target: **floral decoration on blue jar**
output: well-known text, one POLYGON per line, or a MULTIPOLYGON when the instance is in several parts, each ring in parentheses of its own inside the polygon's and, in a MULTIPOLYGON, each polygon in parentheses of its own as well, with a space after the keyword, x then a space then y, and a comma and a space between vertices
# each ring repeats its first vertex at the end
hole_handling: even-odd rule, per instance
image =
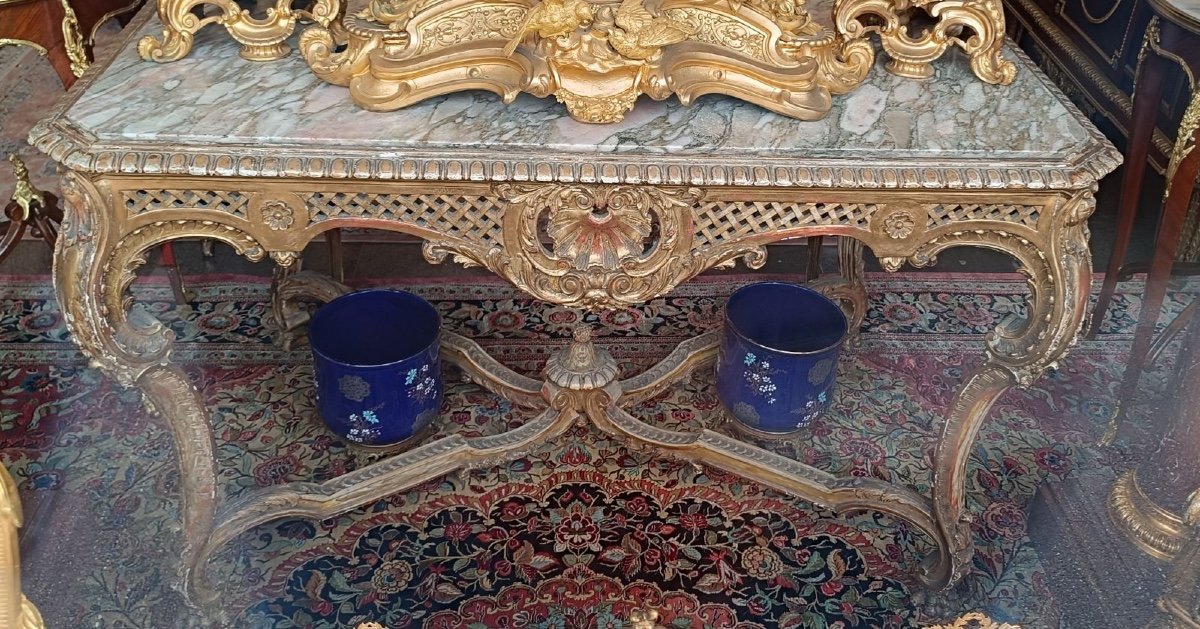
POLYGON ((774 282, 747 285, 734 292, 726 303, 723 333, 717 364, 717 393, 724 406, 742 427, 757 435, 787 436, 805 427, 828 409, 836 379, 836 365, 842 342, 848 330, 847 319, 838 305, 819 293, 803 286, 774 282))
POLYGON ((411 438, 433 421, 442 403, 443 391, 439 358, 440 316, 432 305, 411 293, 395 290, 366 290, 341 296, 318 309, 309 325, 309 336, 314 358, 314 376, 317 393, 317 409, 323 421, 333 433, 352 443, 370 446, 393 445, 411 438))

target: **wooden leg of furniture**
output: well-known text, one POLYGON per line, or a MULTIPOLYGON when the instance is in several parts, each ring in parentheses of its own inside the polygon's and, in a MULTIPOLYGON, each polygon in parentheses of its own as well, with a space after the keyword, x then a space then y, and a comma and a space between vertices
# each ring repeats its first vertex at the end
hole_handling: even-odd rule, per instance
POLYGON ((0 264, 8 257, 19 243, 27 227, 27 223, 24 219, 22 208, 14 202, 10 202, 5 208, 5 214, 8 219, 5 225, 5 230, 0 239, 0 264))
POLYGON ((52 250, 56 244, 58 232, 58 226, 62 221, 61 203, 57 196, 47 192, 41 192, 43 202, 37 212, 32 212, 30 228, 33 235, 42 239, 52 250))
POLYGON ((77 78, 72 69, 71 60, 67 54, 66 50, 60 44, 52 47, 48 48, 47 59, 59 77, 63 85, 68 88, 72 85, 77 78))
POLYGON ((808 260, 806 270, 806 280, 811 282, 819 278, 822 272, 820 259, 821 255, 821 249, 823 242, 823 236, 815 236, 807 239, 808 251, 808 260))
POLYGON ((77 78, 64 38, 64 14, 63 5, 56 1, 43 0, 38 2, 31 2, 0 4, 0 39, 41 46, 41 51, 50 63, 65 87, 70 87, 77 78))
MULTIPOLYGON (((1194 300, 1186 307, 1164 328, 1163 332, 1156 337, 1147 354, 1146 364, 1152 365, 1157 364, 1163 353, 1174 339, 1185 330, 1196 313, 1197 308, 1200 304, 1200 300, 1194 300)), ((1182 366, 1182 356, 1175 366, 1175 371, 1177 374, 1182 366)))
POLYGON ((848 338, 852 344, 858 345, 860 339, 861 328, 866 316, 868 305, 868 297, 865 284, 865 270, 864 247, 862 241, 849 237, 843 237, 838 238, 839 271, 847 288, 843 301, 850 304, 850 309, 848 338))
POLYGON ((287 350, 305 342, 305 328, 309 320, 309 310, 299 301, 325 303, 342 294, 349 291, 348 287, 325 275, 312 272, 299 270, 299 261, 289 267, 277 266, 272 289, 272 313, 278 336, 276 341, 283 349, 287 350))
POLYGON ((1163 208, 1156 234, 1155 245, 1131 350, 1118 394, 1118 408, 1102 442, 1109 443, 1115 440, 1124 411, 1135 398, 1160 316, 1192 193, 1200 167, 1200 151, 1194 150, 1200 139, 1200 89, 1185 114, 1185 122, 1190 112, 1193 117, 1193 124, 1182 128, 1168 170, 1168 179, 1163 208))
POLYGON ((57 203, 57 198, 47 193, 43 193, 44 200, 33 206, 27 211, 15 202, 11 202, 4 208, 7 219, 4 232, 0 237, 0 264, 13 252, 27 230, 36 237, 41 239, 53 249, 57 236, 57 221, 53 221, 41 208, 50 203, 57 203))
POLYGON ((345 281, 344 263, 341 229, 334 229, 326 232, 325 236, 327 240, 328 252, 330 263, 331 277, 336 281, 341 283, 345 281))
POLYGON ((167 241, 160 249, 160 259, 162 264, 166 269, 171 289, 177 304, 183 306, 190 304, 192 300, 192 295, 186 290, 181 271, 173 250, 173 244, 167 241))
MULTIPOLYGON (((1117 282, 1127 281, 1137 274, 1148 274, 1150 267, 1150 262, 1133 262, 1122 266, 1117 277, 1117 282)), ((1178 262, 1172 266, 1172 277, 1200 275, 1200 263, 1194 262, 1178 262)))
POLYGON ((1124 158, 1123 173, 1115 237, 1102 285, 1087 333, 1089 339, 1094 339, 1100 329, 1114 293, 1120 271, 1127 253, 1138 208, 1147 159, 1153 133, 1156 127, 1156 118, 1163 91, 1167 61, 1152 54, 1145 57, 1138 72, 1132 116, 1132 125, 1124 158))
POLYGON ((57 234, 55 225, 62 220, 57 197, 34 188, 29 179, 27 170, 23 162, 14 154, 10 154, 9 159, 13 166, 15 185, 12 198, 5 207, 4 212, 7 219, 5 231, 0 237, 0 264, 15 250, 27 228, 37 237, 41 238, 53 248, 57 234))
POLYGON ((287 266, 277 265, 273 268, 272 284, 270 291, 273 338, 274 343, 284 350, 292 349, 300 327, 306 324, 308 320, 307 312, 301 311, 292 312, 295 307, 294 302, 285 292, 284 288, 288 279, 294 274, 298 273, 302 266, 302 259, 298 259, 292 264, 287 266))

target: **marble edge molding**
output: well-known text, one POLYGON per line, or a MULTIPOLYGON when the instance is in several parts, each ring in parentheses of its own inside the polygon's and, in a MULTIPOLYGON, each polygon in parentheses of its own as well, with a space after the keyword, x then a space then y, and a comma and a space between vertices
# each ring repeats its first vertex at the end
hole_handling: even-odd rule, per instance
POLYGON ((722 157, 657 157, 651 162, 598 155, 567 154, 554 156, 489 158, 478 155, 430 152, 426 157, 381 158, 368 149, 324 149, 321 156, 286 149, 267 152, 256 146, 222 146, 220 151, 181 147, 149 146, 106 147, 92 142, 77 130, 54 122, 40 125, 30 133, 30 143, 73 171, 98 175, 154 175, 348 180, 501 182, 505 181, 718 186, 816 187, 866 189, 1082 189, 1092 186, 1121 163, 1120 155, 1106 141, 1095 143, 1062 165, 1042 166, 1030 161, 1002 160, 983 167, 976 161, 962 160, 961 164, 944 161, 909 160, 901 164, 880 166, 849 158, 816 160, 808 164, 751 157, 732 167, 722 157))
MULTIPOLYGON (((1091 187, 1123 161, 1120 153, 1018 46, 1009 41, 1009 49, 1084 129, 1086 138, 1063 153, 1060 162, 1049 166, 1039 160, 1005 157, 985 166, 976 159, 909 159, 886 165, 874 165, 849 157, 790 161, 749 155, 731 167, 727 156, 660 155, 630 159, 619 154, 545 153, 497 157, 433 148, 408 157, 380 157, 378 149, 321 147, 310 149, 240 145, 161 145, 132 142, 120 145, 103 143, 70 120, 66 113, 114 60, 115 55, 91 67, 52 111, 31 130, 27 141, 63 166, 82 173, 96 175, 152 175, 351 180, 499 182, 510 181, 581 183, 865 189, 990 189, 1073 190, 1091 187)), ((146 22, 154 17, 153 3, 148 3, 125 29, 126 37, 118 49, 124 51, 146 22)))

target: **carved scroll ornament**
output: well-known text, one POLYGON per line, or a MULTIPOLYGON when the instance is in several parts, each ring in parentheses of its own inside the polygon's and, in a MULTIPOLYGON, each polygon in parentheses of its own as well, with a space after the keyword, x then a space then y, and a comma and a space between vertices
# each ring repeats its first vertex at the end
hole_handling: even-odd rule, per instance
POLYGON ((277 0, 274 7, 267 9, 265 17, 257 18, 238 4, 236 0, 158 0, 157 11, 164 28, 161 40, 148 36, 139 41, 138 52, 144 59, 163 62, 181 59, 191 51, 195 33, 209 24, 218 24, 225 27, 233 39, 242 45, 241 57, 254 61, 266 61, 279 59, 287 55, 290 49, 284 42, 293 32, 298 21, 303 19, 327 26, 341 13, 343 5, 337 0, 312 0, 305 9, 292 8, 297 4, 291 0, 277 0))
POLYGON ((337 0, 315 0, 308 11, 297 11, 283 0, 262 19, 254 18, 231 0, 164 0, 158 5, 165 32, 162 41, 146 37, 138 48, 144 58, 159 61, 178 59, 189 52, 193 34, 208 23, 222 23, 243 46, 242 56, 254 60, 278 59, 288 52, 283 42, 301 18, 315 22, 300 38, 300 50, 313 72, 327 82, 348 87, 353 101, 368 110, 392 111, 434 96, 464 90, 488 89, 509 103, 521 92, 558 99, 575 120, 603 124, 621 120, 642 94, 660 100, 675 96, 686 105, 704 94, 723 93, 793 118, 812 120, 827 115, 834 95, 852 90, 864 81, 875 59, 869 35, 877 32, 890 59, 887 69, 899 75, 922 78, 932 75, 931 63, 953 45, 967 52, 976 75, 990 83, 1011 83, 1016 66, 1000 57, 1005 24, 999 0, 841 0, 834 5, 834 30, 813 21, 803 0, 372 0, 364 10, 338 18, 345 6, 337 0), (205 4, 221 8, 218 15, 200 18, 192 10, 205 4), (913 26, 922 16, 933 20, 923 32, 913 26))
POLYGON ((540 299, 574 307, 615 308, 641 303, 663 294, 682 281, 706 269, 727 264, 741 257, 754 269, 766 261, 765 249, 757 243, 694 251, 693 208, 703 196, 701 189, 646 186, 616 186, 569 184, 498 185, 497 194, 506 203, 504 237, 500 246, 474 244, 455 239, 430 239, 423 245, 426 259, 437 264, 450 256, 458 263, 482 266, 512 281, 518 287, 540 299))
POLYGON ((927 78, 933 75, 932 62, 941 57, 949 46, 958 46, 967 53, 974 73, 983 81, 993 84, 1011 84, 1016 76, 1016 65, 1002 58, 1001 52, 1004 40, 1003 6, 1000 0, 841 0, 835 4, 835 18, 838 32, 852 39, 864 37, 871 32, 878 33, 884 50, 890 59, 886 66, 891 73, 912 78, 927 78), (918 26, 920 18, 932 19, 931 25, 918 26))

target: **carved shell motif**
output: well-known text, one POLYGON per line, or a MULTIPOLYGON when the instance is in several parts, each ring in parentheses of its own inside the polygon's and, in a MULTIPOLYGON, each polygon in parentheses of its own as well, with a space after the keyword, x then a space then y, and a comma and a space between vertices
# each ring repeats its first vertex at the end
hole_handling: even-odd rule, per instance
POLYGON ((607 270, 619 269, 623 261, 640 258, 645 250, 645 240, 651 234, 653 222, 649 209, 650 203, 640 197, 636 189, 626 188, 613 191, 602 190, 596 195, 578 188, 550 208, 547 232, 553 243, 553 252, 557 258, 570 261, 575 269, 584 270, 597 266, 607 270))
POLYGON ((711 259, 689 253, 692 242, 692 210, 704 193, 697 188, 659 188, 654 186, 626 185, 551 184, 539 185, 501 184, 496 189, 505 206, 505 245, 495 253, 471 256, 536 297, 559 304, 592 308, 615 308, 646 301, 699 272, 735 256, 756 254, 762 246, 754 245, 746 249, 727 249, 711 259))

